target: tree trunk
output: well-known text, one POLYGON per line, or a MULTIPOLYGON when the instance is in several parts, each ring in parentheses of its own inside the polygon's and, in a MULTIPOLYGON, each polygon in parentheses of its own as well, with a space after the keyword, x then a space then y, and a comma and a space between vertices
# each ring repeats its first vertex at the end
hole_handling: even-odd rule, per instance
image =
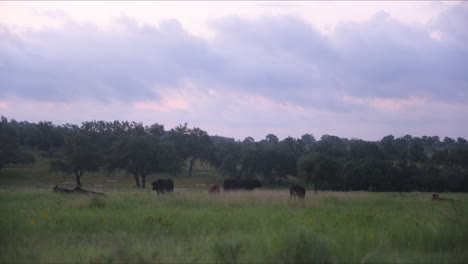
POLYGON ((139 188, 140 188, 140 183, 139 176, 138 175, 134 175, 134 178, 136 183, 136 187, 139 188))
POLYGON ((189 171, 188 177, 191 177, 192 175, 193 169, 195 162, 196 158, 193 158, 190 160, 189 171))
POLYGON ((75 174, 76 178, 75 176, 77 186, 80 187, 82 186, 80 179, 83 173, 81 172, 76 171, 75 174))
POLYGON ((314 184, 315 192, 315 194, 317 194, 318 186, 318 184, 314 184))
POLYGON ((142 179, 142 188, 145 188, 146 182, 146 175, 141 175, 142 179))

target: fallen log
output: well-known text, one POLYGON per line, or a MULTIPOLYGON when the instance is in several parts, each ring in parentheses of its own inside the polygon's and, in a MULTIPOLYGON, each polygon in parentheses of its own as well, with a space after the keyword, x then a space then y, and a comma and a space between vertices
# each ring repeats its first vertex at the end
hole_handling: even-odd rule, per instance
POLYGON ((105 195, 104 193, 91 191, 85 190, 78 186, 76 187, 72 190, 73 193, 77 193, 89 195, 105 195))
POLYGON ((53 192, 56 193, 73 193, 89 195, 101 195, 101 196, 105 195, 104 193, 85 190, 78 186, 71 190, 69 189, 61 188, 56 185, 53 188, 53 192))
POLYGON ((56 193, 72 193, 73 191, 69 189, 61 188, 56 185, 53 188, 53 192, 56 193))

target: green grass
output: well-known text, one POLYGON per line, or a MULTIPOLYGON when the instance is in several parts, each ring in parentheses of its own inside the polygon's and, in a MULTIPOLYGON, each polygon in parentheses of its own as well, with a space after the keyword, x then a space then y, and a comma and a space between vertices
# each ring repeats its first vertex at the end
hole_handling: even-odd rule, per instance
POLYGON ((444 196, 455 198, 456 202, 433 202, 427 193, 320 192, 316 196, 309 190, 304 201, 290 200, 287 190, 262 190, 234 192, 209 195, 205 188, 188 188, 176 186, 175 193, 159 196, 149 190, 123 189, 104 189, 107 197, 91 197, 75 195, 56 195, 48 188, 0 189, 0 262, 4 263, 107 262, 224 263, 246 262, 253 263, 341 263, 345 262, 352 263, 464 263, 468 262, 468 194, 448 194, 444 196))
MULTIPOLYGON (((197 162, 192 179, 186 177, 186 172, 174 178, 176 188, 173 194, 158 196, 149 189, 143 190, 134 189, 133 178, 122 172, 110 175, 101 172, 85 174, 82 179, 85 189, 106 192, 106 197, 91 197, 76 195, 60 195, 52 193, 51 185, 74 188, 74 176, 50 172, 48 168, 49 159, 44 158, 36 151, 37 164, 25 166, 8 166, 0 171, 0 263, 120 263, 124 262, 175 263, 197 262, 202 263, 386 263, 468 263, 468 194, 442 194, 443 197, 455 198, 457 202, 432 202, 430 193, 319 192, 317 196, 310 189, 304 201, 290 200, 286 186, 295 183, 293 179, 281 186, 268 186, 252 192, 241 191, 209 195, 206 188, 209 184, 222 183, 223 178, 211 167, 197 162)), ((165 174, 149 176, 147 185, 154 179, 169 177, 165 174)))

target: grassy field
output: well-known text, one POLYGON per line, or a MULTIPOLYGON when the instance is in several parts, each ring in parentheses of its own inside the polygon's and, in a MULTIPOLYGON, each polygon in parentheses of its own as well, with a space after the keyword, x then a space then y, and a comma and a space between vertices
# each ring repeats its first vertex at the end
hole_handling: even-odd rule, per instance
MULTIPOLYGON (((432 202, 430 193, 319 192, 317 196, 310 190, 303 201, 289 199, 287 188, 295 179, 281 186, 269 186, 250 192, 243 191, 210 195, 206 192, 210 183, 221 183, 223 179, 213 168, 197 163, 192 179, 180 175, 174 179, 176 188, 173 194, 158 196, 149 189, 137 190, 131 177, 123 173, 109 175, 101 172, 85 174, 82 179, 85 189, 106 192, 106 197, 91 197, 75 195, 59 195, 51 192, 54 184, 69 188, 75 187, 72 176, 48 171, 48 160, 35 151, 37 162, 29 166, 8 166, 0 171, 0 263, 120 263, 124 262, 177 263, 246 263, 377 263, 468 263, 468 194, 442 194, 443 197, 455 198, 457 202, 432 202)), ((156 175, 160 178, 168 175, 156 175)))
POLYGON ((209 195, 204 187, 176 188, 175 193, 159 196, 149 190, 123 189, 100 189, 107 193, 106 197, 91 197, 75 195, 60 195, 52 193, 50 188, 0 188, 0 262, 4 263, 107 262, 170 262, 233 263, 238 262, 261 263, 310 263, 315 262, 348 263, 468 263, 468 194, 445 194, 457 202, 432 202, 428 193, 321 192, 317 195, 309 192, 304 201, 290 200, 286 190, 256 190, 209 195))

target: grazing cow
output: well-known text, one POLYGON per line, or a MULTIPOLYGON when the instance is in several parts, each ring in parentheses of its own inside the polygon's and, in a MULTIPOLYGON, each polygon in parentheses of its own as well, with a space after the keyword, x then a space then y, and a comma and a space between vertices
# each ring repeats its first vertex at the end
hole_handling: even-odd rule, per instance
POLYGON ((256 179, 254 180, 242 180, 241 183, 241 187, 244 189, 249 190, 253 190, 253 189, 258 187, 262 187, 261 182, 257 180, 256 179))
POLYGON ((158 179, 158 180, 152 183, 153 188, 152 186, 153 192, 155 189, 158 195, 161 193, 166 193, 173 192, 174 186, 174 184, 172 180, 170 179, 158 179))
POLYGON ((290 188, 290 198, 296 197, 299 198, 304 199, 306 191, 304 187, 298 186, 293 186, 291 187, 290 188))
POLYGON ((220 191, 220 185, 216 184, 213 184, 209 186, 209 193, 219 193, 220 191))
POLYGON ((250 180, 230 179, 225 179, 223 185, 223 187, 225 191, 234 190, 241 190, 239 189, 252 190, 258 187, 262 187, 260 181, 256 180, 250 180))
POLYGON ((240 180, 236 179, 225 179, 223 183, 223 188, 225 191, 230 190, 236 190, 240 189, 240 180))
POLYGON ((434 194, 436 193, 432 194, 432 200, 435 201, 455 201, 454 199, 446 198, 439 197, 439 194, 434 194))

